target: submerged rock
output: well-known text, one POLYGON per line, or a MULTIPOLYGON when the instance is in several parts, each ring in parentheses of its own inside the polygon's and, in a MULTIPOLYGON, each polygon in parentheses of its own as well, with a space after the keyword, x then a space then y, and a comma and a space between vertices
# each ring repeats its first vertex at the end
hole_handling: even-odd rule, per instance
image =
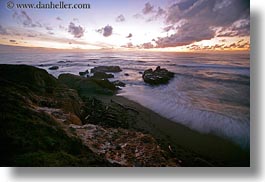
POLYGON ((163 84, 168 83, 169 80, 174 77, 174 73, 167 70, 168 69, 160 68, 160 66, 158 66, 154 71, 151 69, 145 70, 142 77, 145 82, 153 85, 163 84))
POLYGON ((122 71, 120 67, 118 66, 99 66, 91 69, 91 73, 100 72, 121 72, 122 71))
POLYGON ((49 70, 58 70, 60 68, 57 66, 53 66, 49 67, 49 70))

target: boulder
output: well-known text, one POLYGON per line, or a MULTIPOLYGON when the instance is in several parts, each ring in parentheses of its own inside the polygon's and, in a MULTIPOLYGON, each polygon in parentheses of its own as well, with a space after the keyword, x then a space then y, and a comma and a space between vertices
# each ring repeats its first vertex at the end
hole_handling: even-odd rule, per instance
POLYGON ((118 66, 99 66, 91 69, 91 73, 100 72, 121 72, 122 71, 120 67, 118 66))
POLYGON ((129 76, 129 74, 127 73, 123 74, 126 76, 129 76))
POLYGON ((92 77, 92 78, 103 79, 110 78, 114 78, 114 75, 112 74, 108 74, 104 72, 95 72, 93 76, 92 77))
POLYGON ((79 75, 82 76, 87 76, 89 73, 89 71, 87 70, 83 72, 79 72, 79 75))
POLYGON ((58 70, 60 68, 57 66, 53 66, 49 67, 49 70, 58 70))
POLYGON ((174 77, 174 73, 167 70, 167 69, 162 68, 161 69, 159 65, 154 71, 151 69, 145 70, 142 77, 145 82, 154 85, 164 84, 168 83, 169 80, 174 77))

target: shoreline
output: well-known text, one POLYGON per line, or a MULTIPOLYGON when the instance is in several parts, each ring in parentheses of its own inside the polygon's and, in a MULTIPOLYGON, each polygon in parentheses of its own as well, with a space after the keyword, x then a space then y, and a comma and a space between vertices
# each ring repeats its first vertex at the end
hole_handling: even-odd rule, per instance
POLYGON ((202 160, 199 158, 194 156, 198 155, 205 159, 215 166, 250 166, 250 151, 246 149, 242 149, 241 147, 226 139, 216 136, 212 134, 204 134, 197 131, 192 130, 185 126, 165 118, 157 113, 145 107, 140 104, 126 98, 127 97, 114 95, 115 96, 99 96, 95 96, 100 100, 107 102, 114 101, 123 105, 134 109, 139 112, 136 123, 135 128, 149 133, 158 140, 161 145, 176 154, 176 156, 180 158, 184 158, 188 160, 187 166, 194 160, 202 160))

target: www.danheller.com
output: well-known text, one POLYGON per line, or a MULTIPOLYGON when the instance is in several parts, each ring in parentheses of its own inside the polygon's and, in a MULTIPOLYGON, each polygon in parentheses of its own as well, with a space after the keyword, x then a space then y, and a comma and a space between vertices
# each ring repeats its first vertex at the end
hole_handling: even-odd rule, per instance
POLYGON ((90 9, 90 4, 88 3, 78 3, 76 4, 66 3, 63 1, 58 2, 56 3, 51 1, 48 3, 43 3, 40 1, 37 3, 15 3, 12 1, 10 1, 6 3, 7 7, 7 8, 11 9, 15 8, 20 9, 90 9))

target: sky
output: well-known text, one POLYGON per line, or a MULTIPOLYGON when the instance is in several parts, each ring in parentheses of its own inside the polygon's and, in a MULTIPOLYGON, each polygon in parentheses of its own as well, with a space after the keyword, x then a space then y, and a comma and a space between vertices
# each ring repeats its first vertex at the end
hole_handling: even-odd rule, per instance
MULTIPOLYGON (((113 1, 107 0, 64 0, 63 4, 85 4, 90 6, 89 8, 75 9, 42 9, 18 8, 16 4, 30 4, 37 5, 39 1, 28 0, 12 1, 14 6, 7 8, 8 4, 11 0, 0 0, 0 44, 12 46, 39 47, 62 49, 107 50, 122 50, 127 51, 134 50, 145 51, 143 50, 156 51, 213 51, 245 51, 250 49, 250 5, 248 0, 146 0, 117 0, 113 1)), ((42 5, 50 3, 50 0, 40 0, 42 5)), ((60 0, 51 2, 54 4, 60 3, 60 0)))

